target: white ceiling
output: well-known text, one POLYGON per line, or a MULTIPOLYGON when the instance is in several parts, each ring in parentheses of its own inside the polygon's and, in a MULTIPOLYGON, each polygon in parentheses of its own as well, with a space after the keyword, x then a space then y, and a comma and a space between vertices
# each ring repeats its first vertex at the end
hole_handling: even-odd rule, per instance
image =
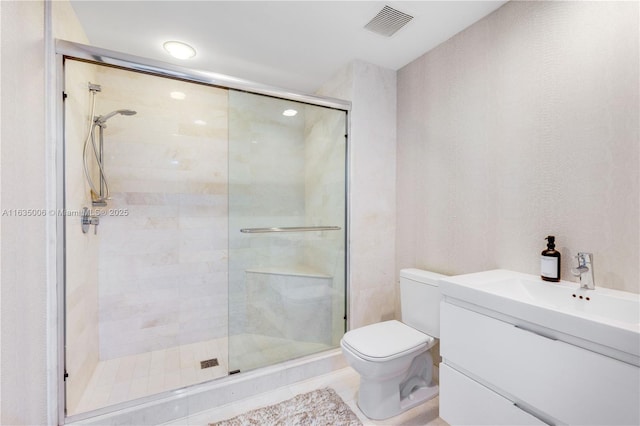
POLYGON ((182 65, 191 68, 211 71, 301 92, 312 93, 344 65, 357 58, 390 69, 397 70, 501 6, 507 1, 204 1, 101 1, 71 0, 72 5, 92 45, 103 48, 182 65), (386 5, 415 17, 407 25, 389 39, 362 28, 386 5), (162 44, 169 40, 184 41, 197 49, 197 57, 187 60, 176 60, 163 51, 162 44))

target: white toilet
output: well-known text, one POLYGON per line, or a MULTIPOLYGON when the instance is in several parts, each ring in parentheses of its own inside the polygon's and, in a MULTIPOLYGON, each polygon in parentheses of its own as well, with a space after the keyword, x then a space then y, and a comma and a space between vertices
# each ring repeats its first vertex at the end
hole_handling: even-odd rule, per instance
POLYGON ((360 374, 358 405, 362 412, 371 419, 380 420, 394 416, 438 395, 438 387, 432 379, 432 357, 429 351, 439 334, 439 312, 440 294, 438 282, 444 276, 436 273, 415 269, 402 269, 400 273, 401 311, 402 322, 394 320, 374 324, 348 331, 341 340, 342 351, 351 367, 360 374))

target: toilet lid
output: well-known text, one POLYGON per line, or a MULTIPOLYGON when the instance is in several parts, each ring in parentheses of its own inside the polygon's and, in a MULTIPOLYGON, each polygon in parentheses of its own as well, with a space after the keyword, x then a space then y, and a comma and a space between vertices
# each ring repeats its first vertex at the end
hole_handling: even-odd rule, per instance
POLYGON ((380 359, 394 357, 399 354, 406 352, 432 342, 433 338, 400 322, 395 320, 391 320, 366 326, 347 332, 343 337, 343 342, 354 350, 368 358, 380 359))

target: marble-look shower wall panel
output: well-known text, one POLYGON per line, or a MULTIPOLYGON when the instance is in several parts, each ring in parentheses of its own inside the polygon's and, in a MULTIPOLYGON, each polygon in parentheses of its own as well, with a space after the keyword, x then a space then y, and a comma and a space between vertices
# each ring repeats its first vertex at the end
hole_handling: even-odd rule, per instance
POLYGON ((346 153, 346 116, 344 112, 307 105, 305 109, 305 201, 306 223, 310 225, 339 226, 342 230, 309 233, 305 235, 304 264, 323 274, 332 277, 332 299, 328 302, 331 313, 332 333, 331 343, 336 346, 344 333, 345 263, 345 239, 346 167, 345 163, 346 153))
POLYGON ((305 225, 305 208, 303 111, 294 102, 232 91, 229 95, 229 171, 229 265, 230 335, 246 332, 248 326, 245 271, 252 268, 302 264, 304 240, 295 234, 251 234, 239 232, 243 228, 254 228, 300 226, 305 225), (284 117, 281 112, 290 108, 299 109, 296 117, 284 117))
POLYGON ((107 359, 227 336, 227 294, 228 223, 227 180, 228 171, 227 122, 227 90, 108 68, 100 68, 96 81, 103 86, 97 104, 97 116, 119 109, 130 109, 138 112, 132 116, 117 115, 110 119, 104 132, 105 171, 112 193, 108 208, 115 213, 103 216, 97 232, 101 235, 99 272, 100 292, 100 355, 107 359))
POLYGON ((360 61, 354 61, 343 68, 317 92, 321 95, 351 100, 352 108, 349 114, 350 120, 350 185, 349 239, 350 243, 350 298, 349 327, 355 328, 400 316, 396 307, 397 295, 396 291, 397 275, 395 260, 396 194, 395 178, 396 174, 395 156, 396 146, 396 72, 360 61))
MULTIPOLYGON (((345 130, 345 114, 338 111, 308 106, 305 125, 305 162, 306 166, 305 183, 305 204, 306 220, 308 224, 319 225, 340 226, 344 231, 345 221, 345 161, 346 153, 345 130)), ((305 263, 326 274, 333 276, 343 274, 344 268, 344 232, 329 231, 308 236, 311 243, 307 245, 305 252, 305 263), (340 259, 338 269, 336 271, 336 259, 340 259), (342 255, 335 250, 341 248, 342 255)))
POLYGON ((257 334, 297 341, 331 344, 332 340, 332 302, 333 294, 331 277, 327 276, 317 275, 313 272, 309 273, 301 268, 270 268, 266 270, 250 270, 246 272, 247 297, 248 333, 257 334))

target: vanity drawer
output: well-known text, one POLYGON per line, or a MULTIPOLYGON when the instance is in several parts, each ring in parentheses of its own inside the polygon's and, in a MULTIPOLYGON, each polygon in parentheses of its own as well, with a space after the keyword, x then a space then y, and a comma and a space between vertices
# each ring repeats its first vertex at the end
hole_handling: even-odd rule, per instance
POLYGON ((537 410, 563 423, 589 425, 640 424, 640 411, 637 406, 640 396, 640 369, 629 364, 556 340, 551 339, 517 327, 511 324, 442 301, 441 308, 441 354, 445 364, 463 370, 506 395, 513 396, 514 400, 523 401, 537 410))
POLYGON ((444 364, 440 364, 440 390, 439 413, 441 418, 451 425, 503 425, 507 426, 518 425, 545 425, 542 421, 523 411, 507 399, 444 364))

